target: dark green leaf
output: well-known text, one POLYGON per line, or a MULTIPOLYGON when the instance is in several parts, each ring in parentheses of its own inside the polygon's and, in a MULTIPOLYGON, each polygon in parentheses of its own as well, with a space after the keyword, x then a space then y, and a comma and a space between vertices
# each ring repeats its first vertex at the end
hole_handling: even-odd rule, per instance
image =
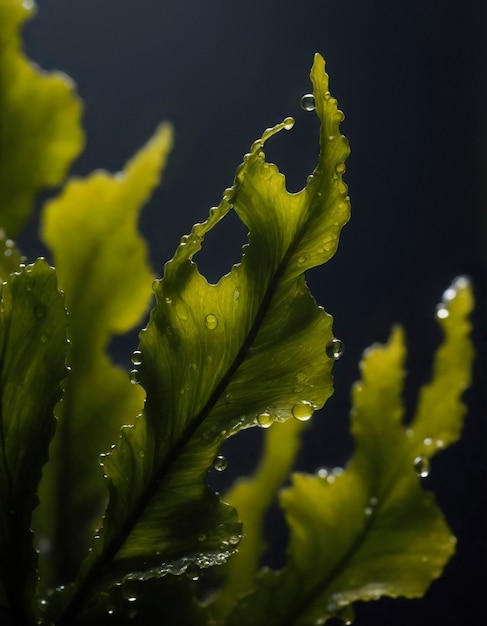
POLYGON ((0 428, 0 581, 2 601, 22 624, 32 622, 37 557, 33 548, 30 527, 32 511, 37 504, 37 488, 43 466, 47 459, 49 445, 55 426, 53 410, 61 395, 60 381, 66 374, 66 317, 63 299, 58 291, 55 272, 42 259, 11 276, 8 284, 3 285, 0 315, 1 394, 0 428))

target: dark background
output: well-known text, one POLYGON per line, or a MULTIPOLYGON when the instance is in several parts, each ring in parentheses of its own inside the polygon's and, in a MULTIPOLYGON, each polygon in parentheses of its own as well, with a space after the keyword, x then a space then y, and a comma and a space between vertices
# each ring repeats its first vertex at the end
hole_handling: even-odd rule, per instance
MULTIPOLYGON (((342 127, 352 146, 346 178, 351 193, 353 218, 343 232, 337 257, 308 276, 316 300, 335 316, 335 334, 346 342, 347 352, 335 368, 336 391, 308 435, 297 467, 308 471, 346 463, 351 444, 348 434, 349 388, 358 375, 357 366, 362 350, 375 341, 386 341, 392 323, 401 322, 406 328, 409 343, 407 403, 411 412, 419 385, 428 380, 432 353, 440 338, 434 319, 435 305, 456 274, 469 274, 476 289, 475 338, 478 352, 474 387, 466 394, 470 407, 463 440, 436 458, 426 485, 434 490, 459 541, 457 554, 424 599, 415 601, 382 601, 358 607, 356 625, 468 625, 485 621, 486 520, 486 409, 487 141, 487 2, 480 0, 310 0, 306 2, 250 0, 244 2, 205 0, 39 0, 39 16, 25 27, 27 53, 45 69, 61 69, 74 78, 85 102, 86 150, 73 168, 77 175, 101 167, 116 171, 149 137, 160 120, 169 119, 175 124, 176 142, 162 186, 142 216, 142 231, 150 239, 152 263, 159 274, 182 236, 220 200, 244 154, 264 129, 290 115, 296 118, 295 129, 272 140, 265 151, 287 175, 289 190, 298 191, 316 163, 318 118, 299 109, 300 96, 310 90, 308 75, 316 50, 326 57, 332 92, 347 115, 342 127)), ((196 260, 213 283, 237 261, 246 232, 231 218, 213 232, 196 260)), ((222 480, 230 481, 233 466, 249 472, 259 449, 258 433, 243 433, 226 451, 231 466, 222 480)), ((33 228, 20 241, 30 258, 43 252, 33 228)), ((137 337, 116 343, 115 354, 126 366, 137 337)), ((268 525, 280 548, 285 540, 283 525, 274 511, 268 525)), ((270 563, 279 564, 278 552, 270 552, 270 563)))

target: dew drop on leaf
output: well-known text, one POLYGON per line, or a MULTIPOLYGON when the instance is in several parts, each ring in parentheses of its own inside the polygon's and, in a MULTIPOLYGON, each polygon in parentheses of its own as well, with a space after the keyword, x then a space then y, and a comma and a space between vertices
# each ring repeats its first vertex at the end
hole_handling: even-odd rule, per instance
POLYGON ((227 466, 227 459, 222 455, 218 455, 215 459, 213 463, 213 466, 215 470, 221 472, 225 470, 227 466))
POLYGON ((443 304, 445 303, 441 303, 437 306, 436 311, 436 318, 440 320, 445 319, 449 317, 449 313, 448 308, 443 304))
POLYGON ((136 369, 134 369, 130 371, 129 376, 130 382, 135 385, 138 384, 140 384, 140 375, 138 370, 136 369))
POLYGON ((300 421, 308 421, 311 417, 313 413, 313 407, 311 403, 307 401, 300 401, 293 406, 292 411, 293 416, 300 421))
POLYGON ((345 348, 344 343, 340 340, 335 338, 328 342, 325 350, 328 357, 332 359, 336 360, 340 359, 344 352, 345 348))
POLYGON ((123 598, 128 602, 135 602, 137 599, 137 585, 135 580, 128 579, 123 582, 121 588, 121 593, 123 598))
POLYGON ((300 103, 303 110, 310 112, 310 111, 314 111, 316 106, 315 101, 314 95, 312 94, 306 94, 302 96, 300 103))
POLYGON ((142 364, 143 358, 142 352, 138 350, 136 350, 132 353, 131 358, 131 360, 133 364, 133 365, 138 366, 142 364))
POLYGON ((257 423, 258 421, 259 426, 265 429, 269 428, 273 423, 273 419, 271 415, 267 412, 262 412, 264 413, 259 414, 257 418, 257 423))
POLYGON ((345 173, 346 169, 346 167, 344 163, 340 163, 342 164, 338 164, 335 169, 337 174, 341 175, 345 173))
POLYGON ((293 127, 295 122, 294 118, 290 117, 286 117, 283 122, 284 126, 283 126, 285 130, 291 130, 293 127))
POLYGON ((413 464, 415 470, 418 475, 422 478, 428 477, 430 470, 429 460, 425 457, 421 456, 415 458, 413 464))
POLYGON ((197 581, 199 579, 200 575, 200 571, 198 567, 194 564, 190 563, 186 568, 185 572, 188 578, 193 581, 197 581))
POLYGON ((218 324, 218 318, 213 314, 207 314, 205 318, 205 325, 209 330, 213 330, 217 328, 218 324))

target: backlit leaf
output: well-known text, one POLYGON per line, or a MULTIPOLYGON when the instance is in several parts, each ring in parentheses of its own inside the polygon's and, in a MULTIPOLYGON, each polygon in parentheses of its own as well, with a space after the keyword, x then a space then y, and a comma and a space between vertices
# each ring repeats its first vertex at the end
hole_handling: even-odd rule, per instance
POLYGON ((42 485, 42 505, 36 518, 39 529, 44 535, 54 526, 53 544, 56 548, 57 562, 46 561, 46 579, 57 583, 70 581, 88 549, 93 530, 100 521, 107 497, 106 486, 99 464, 99 456, 117 440, 122 425, 132 423, 142 408, 144 395, 142 389, 130 383, 127 371, 113 364, 105 351, 113 335, 128 331, 142 318, 150 302, 153 273, 148 263, 146 243, 136 230, 140 210, 158 183, 172 142, 172 130, 164 124, 141 151, 115 177, 99 170, 86 179, 71 179, 58 197, 48 202, 43 213, 42 235, 53 254, 61 287, 65 290, 67 307, 70 314, 69 334, 72 344, 70 359, 72 373, 66 387, 64 401, 59 411, 60 423, 42 485))
POLYGON ((34 550, 30 528, 32 511, 37 504, 37 488, 43 466, 47 459, 49 443, 55 429, 54 407, 61 397, 60 382, 66 374, 65 362, 67 345, 66 336, 67 323, 63 299, 58 291, 55 272, 42 259, 11 276, 8 284, 3 284, 0 314, 1 407, 0 419, 0 604, 8 609, 19 623, 29 623, 35 609, 32 604, 33 594, 37 580, 36 571, 37 556, 34 550))
POLYGON ((73 90, 71 79, 60 73, 46 73, 31 63, 22 52, 19 32, 24 21, 30 17, 35 3, 18 0, 0 0, 0 225, 10 237, 18 233, 32 212, 35 195, 44 188, 56 186, 63 180, 71 163, 83 147, 84 137, 80 124, 81 105, 73 90))
POLYGON ((276 420, 308 419, 315 408, 322 406, 332 392, 332 360, 324 350, 332 338, 331 317, 317 306, 306 285, 303 271, 328 260, 336 250, 339 232, 350 216, 347 186, 342 182, 343 162, 350 151, 338 128, 343 116, 330 94, 322 57, 317 54, 311 74, 321 128, 321 149, 317 168, 304 189, 296 194, 287 193, 284 176, 264 159, 263 145, 274 133, 293 126, 292 118, 268 130, 254 145, 237 172, 235 182, 205 223, 196 225, 189 236, 183 238, 172 260, 166 264, 163 279, 155 284, 156 303, 147 328, 140 338, 141 361, 137 376, 148 394, 144 412, 131 428, 125 428, 115 450, 106 457, 104 465, 110 483, 110 500, 101 534, 84 565, 60 624, 67 624, 103 586, 127 579, 188 572, 223 562, 237 546, 240 529, 235 512, 205 485, 205 477, 224 439, 240 429, 256 425, 259 414, 266 411, 276 420), (192 259, 201 247, 203 237, 232 207, 251 231, 241 264, 212 286, 200 275, 192 259))
POLYGON ((228 621, 229 626, 323 625, 330 617, 337 616, 350 623, 353 619, 352 602, 374 600, 382 596, 420 597, 438 576, 454 551, 455 541, 432 494, 423 490, 419 477, 426 476, 429 459, 436 451, 457 437, 465 410, 459 398, 469 380, 473 351, 468 337, 470 328, 467 317, 472 307, 472 297, 468 281, 460 278, 447 293, 443 306, 447 313, 440 321, 446 337, 436 356, 432 382, 421 393, 418 412, 411 430, 402 425, 403 409, 401 396, 404 373, 405 348, 402 330, 395 328, 386 346, 374 346, 367 351, 362 362, 362 381, 355 384, 353 393, 352 431, 357 445, 351 461, 343 473, 321 473, 315 476, 296 474, 291 487, 282 493, 281 500, 291 532, 287 566, 280 572, 262 571, 257 590, 239 603, 228 621), (438 401, 445 417, 444 423, 435 410, 428 411, 438 401), (427 432, 433 443, 422 439, 427 432))

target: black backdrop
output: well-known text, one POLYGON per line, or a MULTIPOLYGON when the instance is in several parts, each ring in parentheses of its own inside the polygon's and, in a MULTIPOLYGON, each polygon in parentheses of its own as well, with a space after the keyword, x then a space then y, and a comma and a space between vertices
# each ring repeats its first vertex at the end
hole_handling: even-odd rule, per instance
MULTIPOLYGON (((487 613, 481 592, 485 586, 486 550, 486 355, 487 129, 487 3, 483 0, 310 0, 300 3, 289 0, 202 1, 192 0, 38 0, 39 16, 25 28, 27 53, 45 69, 60 68, 75 79, 86 106, 87 149, 74 166, 74 173, 85 174, 98 166, 115 171, 149 137, 159 120, 170 119, 176 128, 176 144, 162 186, 144 212, 141 227, 150 240, 153 265, 159 273, 183 234, 219 200, 223 188, 231 184, 236 166, 263 129, 292 114, 296 119, 296 128, 269 143, 267 153, 288 176, 290 190, 299 190, 316 163, 318 123, 314 115, 301 112, 298 99, 309 90, 308 73, 316 50, 326 56, 332 91, 347 116, 342 128, 353 146, 346 176, 352 200, 353 220, 345 227, 337 256, 325 267, 310 273, 309 282, 319 303, 335 316, 335 332, 347 345, 346 354, 335 368, 336 391, 309 433, 297 467, 310 471, 321 465, 344 464, 350 449, 347 421, 350 385, 358 375, 357 364, 363 349, 375 341, 384 341, 393 322, 404 323, 410 345, 407 405, 414 406, 417 386, 428 379, 432 351, 440 338, 433 319, 434 306, 455 275, 468 273, 474 281, 478 303, 475 319, 478 354, 474 387, 467 395, 471 407, 463 440, 434 460, 427 486, 435 491, 460 544, 444 575, 421 601, 383 601, 358 608, 357 625, 437 625, 481 623, 487 613)), ((209 279, 214 281, 237 260, 246 234, 235 220, 218 227, 197 259, 209 279)), ((218 486, 232 477, 232 468, 250 469, 259 449, 257 433, 245 433, 226 448, 230 466, 218 486)), ((20 241, 30 258, 43 252, 32 227, 20 241)), ((136 336, 116 343, 115 357, 128 366, 128 355, 136 344, 136 336)), ((280 545, 285 541, 283 526, 274 512, 268 528, 280 545)), ((277 553, 271 552, 269 560, 278 564, 277 553)))

